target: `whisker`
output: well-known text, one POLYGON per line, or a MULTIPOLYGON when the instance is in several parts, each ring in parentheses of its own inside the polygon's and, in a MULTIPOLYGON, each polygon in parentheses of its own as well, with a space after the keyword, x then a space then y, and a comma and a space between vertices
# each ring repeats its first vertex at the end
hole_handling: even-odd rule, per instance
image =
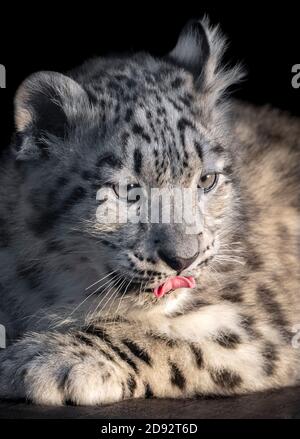
POLYGON ((130 285, 131 284, 134 277, 134 275, 133 275, 130 280, 125 289, 122 295, 117 309, 115 313, 117 315, 118 312, 121 305, 121 303, 124 297, 125 296, 130 285))
MULTIPOLYGON (((105 299, 109 294, 113 287, 117 285, 122 278, 124 276, 120 275, 118 276, 116 276, 103 291, 102 293, 106 292, 99 302, 96 307, 91 314, 91 317, 88 317, 92 320, 93 320, 95 315, 96 315, 98 309, 105 299)), ((103 308, 103 306, 100 311, 100 313, 103 308)))
POLYGON ((85 291, 89 290, 91 288, 106 278, 111 275, 111 274, 116 272, 118 270, 113 270, 113 271, 108 273, 107 275, 100 279, 95 282, 86 288, 85 291))
POLYGON ((107 311, 107 315, 109 316, 110 311, 117 297, 119 292, 122 288, 125 283, 126 285, 127 280, 128 279, 124 278, 120 285, 117 289, 115 293, 111 296, 115 298, 114 299, 110 305, 108 310, 107 311))
MULTIPOLYGON (((103 304, 99 310, 98 314, 100 315, 102 312, 106 307, 110 301, 111 300, 117 295, 119 288, 123 283, 124 279, 123 276, 121 276, 116 283, 112 286, 108 292, 109 293, 114 289, 112 288, 116 288, 116 290, 110 295, 108 297, 104 304, 103 304)), ((97 307, 98 308, 99 304, 97 307)))

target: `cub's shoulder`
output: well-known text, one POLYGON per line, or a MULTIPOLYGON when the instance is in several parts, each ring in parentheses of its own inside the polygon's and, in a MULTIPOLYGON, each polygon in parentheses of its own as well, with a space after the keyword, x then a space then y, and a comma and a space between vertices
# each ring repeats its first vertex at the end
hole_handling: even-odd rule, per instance
POLYGON ((262 144, 266 149, 281 147, 288 149, 295 154, 300 154, 300 118, 292 116, 287 112, 273 108, 269 105, 259 107, 252 104, 237 101, 233 101, 232 110, 232 119, 234 132, 238 135, 238 139, 244 141, 247 145, 256 144, 260 152, 262 144))

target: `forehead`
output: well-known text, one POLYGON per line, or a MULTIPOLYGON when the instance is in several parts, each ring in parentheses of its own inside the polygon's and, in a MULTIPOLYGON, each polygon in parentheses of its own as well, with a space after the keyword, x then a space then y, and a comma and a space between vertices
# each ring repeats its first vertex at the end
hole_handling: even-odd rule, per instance
POLYGON ((133 176, 155 187, 176 183, 183 184, 187 183, 195 176, 199 175, 206 166, 206 171, 221 170, 224 160, 223 148, 219 145, 212 148, 209 141, 198 130, 191 120, 184 117, 178 117, 175 126, 171 126, 167 119, 158 126, 152 127, 151 118, 140 117, 135 122, 116 132, 110 139, 105 148, 109 152, 108 167, 113 173, 125 178, 133 176))
POLYGON ((162 95, 158 101, 157 96, 145 95, 140 102, 127 106, 123 123, 119 124, 109 141, 109 149, 119 155, 123 163, 128 169, 132 170, 137 177, 152 181, 157 185, 162 185, 168 181, 177 181, 193 175, 196 169, 200 169, 203 157, 199 131, 194 117, 185 109, 177 109, 168 99, 168 95, 162 95))
POLYGON ((190 113, 195 116, 195 99, 194 80, 191 74, 169 63, 144 55, 140 55, 130 59, 94 62, 76 75, 75 79, 83 85, 89 96, 94 106, 102 116, 104 124, 117 123, 121 121, 133 125, 136 119, 147 119, 150 124, 161 125, 165 118, 169 118, 169 125, 173 122, 169 115, 175 112, 182 113, 190 113))
POLYGON ((198 95, 194 87, 194 81, 190 74, 169 64, 159 63, 147 58, 143 63, 133 62, 119 65, 107 70, 98 70, 92 73, 91 77, 85 81, 85 88, 93 97, 94 102, 99 112, 99 117, 105 126, 105 139, 103 143, 104 153, 108 151, 116 155, 127 169, 133 172, 140 178, 144 178, 160 186, 170 180, 178 181, 190 177, 201 168, 207 151, 215 142, 209 136, 202 124, 197 104, 198 95))

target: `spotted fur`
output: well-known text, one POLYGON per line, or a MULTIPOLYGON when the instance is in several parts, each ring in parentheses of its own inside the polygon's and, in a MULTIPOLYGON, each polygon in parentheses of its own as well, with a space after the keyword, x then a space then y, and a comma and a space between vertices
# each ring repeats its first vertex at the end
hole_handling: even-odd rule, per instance
POLYGON ((223 69, 221 62, 225 42, 217 27, 213 28, 205 21, 189 23, 182 33, 174 50, 160 60, 146 54, 92 60, 66 75, 50 72, 35 73, 20 86, 15 99, 16 127, 15 139, 1 166, 0 205, 0 317, 7 330, 9 347, 0 353, 0 398, 25 398, 38 404, 104 404, 130 398, 177 397, 195 397, 201 395, 231 395, 297 384, 299 377, 299 351, 292 346, 293 329, 300 321, 299 280, 299 229, 300 121, 270 108, 257 108, 227 99, 223 93, 242 76, 239 69, 223 69), (196 187, 202 174, 220 173, 218 182, 210 192, 201 194, 195 210, 200 220, 197 231, 187 234, 183 224, 120 223, 112 219, 117 206, 128 204, 116 194, 115 183, 121 179, 148 192, 150 188, 196 187), (197 287, 191 290, 179 289, 157 300, 152 289, 179 272, 196 277, 197 287), (105 213, 111 220, 106 225, 100 220, 105 213), (96 196, 104 188, 106 197, 96 196))

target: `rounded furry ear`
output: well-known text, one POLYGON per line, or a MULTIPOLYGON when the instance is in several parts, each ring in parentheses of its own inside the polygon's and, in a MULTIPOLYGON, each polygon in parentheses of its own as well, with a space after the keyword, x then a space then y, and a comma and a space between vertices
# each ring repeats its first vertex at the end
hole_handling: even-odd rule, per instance
POLYGON ((22 83, 15 96, 15 122, 18 142, 17 147, 17 158, 22 159, 37 158, 43 154, 47 154, 47 138, 52 137, 56 137, 63 138, 67 136, 68 130, 73 124, 84 106, 88 105, 89 101, 86 93, 79 83, 68 77, 62 74, 54 72, 39 72, 32 75, 22 83))
POLYGON ((189 71, 197 78, 200 76, 209 57, 210 51, 209 42, 204 28, 201 21, 191 20, 184 27, 180 34, 175 48, 169 53, 168 57, 175 63, 189 71))
POLYGON ((220 31, 219 26, 211 26, 206 17, 200 21, 190 21, 184 28, 180 35, 176 46, 168 56, 172 63, 175 63, 193 74, 195 79, 195 84, 201 94, 200 104, 203 108, 203 114, 211 115, 214 108, 222 103, 226 90, 233 85, 239 82, 245 75, 243 70, 240 65, 235 66, 231 68, 222 64, 223 55, 226 48, 226 39, 220 31))

